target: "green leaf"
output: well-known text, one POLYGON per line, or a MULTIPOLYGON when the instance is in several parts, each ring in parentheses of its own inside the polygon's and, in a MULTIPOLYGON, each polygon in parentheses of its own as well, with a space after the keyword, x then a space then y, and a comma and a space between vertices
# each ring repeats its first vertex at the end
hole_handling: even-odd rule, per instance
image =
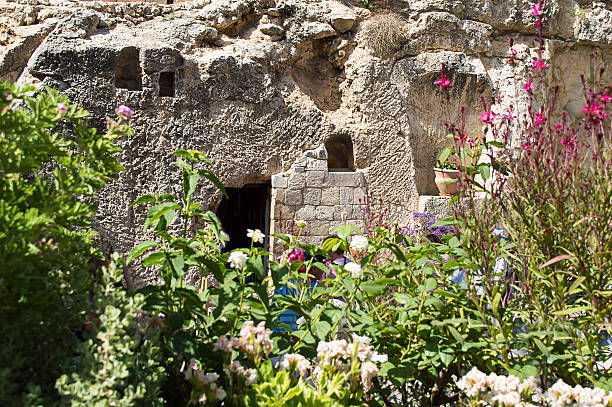
POLYGON ((550 351, 546 345, 539 339, 537 338, 533 338, 533 340, 536 345, 540 351, 541 352, 546 356, 548 356, 550 355, 550 351))
POLYGON ((205 265, 207 270, 211 272, 217 281, 222 282, 223 280, 223 274, 221 266, 216 262, 213 260, 206 258, 204 258, 200 261, 205 265))
POLYGON ((448 147, 444 149, 443 149, 439 156, 438 161, 438 162, 443 163, 447 160, 448 157, 452 154, 453 150, 453 148, 452 147, 448 147))
POLYGON ((207 211, 201 216, 204 221, 208 224, 215 235, 216 239, 221 239, 221 235, 220 233, 222 229, 222 225, 220 220, 215 213, 211 211, 207 211))
POLYGON ((167 212, 174 209, 180 209, 179 205, 173 202, 163 202, 163 203, 153 206, 149 211, 146 218, 143 230, 146 231, 151 224, 162 216, 167 212))
POLYGON ((185 262, 183 257, 181 253, 177 252, 178 253, 174 253, 168 257, 169 264, 173 272, 173 276, 177 279, 180 279, 184 273, 185 262))
POLYGON ((139 256, 147 250, 153 247, 159 246, 160 245, 156 242, 151 240, 147 240, 139 244, 132 249, 127 256, 126 261, 126 265, 127 265, 137 257, 139 256))
POLYGON ((189 201, 197 186, 200 176, 197 174, 189 174, 184 171, 183 174, 183 184, 185 200, 189 201))
POLYGON ((438 283, 436 279, 429 277, 431 278, 427 278, 424 283, 424 290, 427 291, 431 291, 437 288, 438 283))
POLYGON ((192 160, 192 155, 189 151, 182 149, 180 149, 170 153, 177 156, 181 156, 187 159, 188 160, 192 160))
POLYGON ((580 307, 576 307, 568 308, 563 310, 553 311, 552 313, 553 315, 562 316, 581 312, 591 310, 593 306, 578 306, 580 307))
POLYGON ((439 351, 439 355, 441 360, 444 364, 444 365, 448 367, 452 362, 455 358, 453 349, 451 348, 443 348, 445 349, 440 348, 439 351))
POLYGON ((453 217, 448 217, 443 219, 442 219, 430 226, 432 228, 433 228, 441 226, 455 225, 459 225, 462 223, 457 218, 453 217))
POLYGON ((314 337, 320 339, 318 340, 324 341, 331 330, 331 325, 326 321, 321 320, 323 321, 319 321, 312 325, 311 331, 314 337))
POLYGON ((163 252, 155 252, 144 258, 141 262, 144 267, 150 267, 154 265, 158 265, 163 263, 166 257, 165 253, 163 252))
POLYGON ((227 199, 229 197, 228 196, 226 191, 223 185, 219 179, 210 171, 202 169, 199 169, 198 172, 199 175, 203 176, 216 186, 223 194, 227 199))
POLYGON ((155 196, 151 195, 143 195, 134 201, 130 206, 131 207, 138 205, 140 205, 146 203, 151 203, 156 201, 156 200, 155 196))
POLYGON ((250 256, 248 259, 246 264, 248 273, 255 274, 259 280, 263 280, 265 276, 264 275, 265 272, 263 262, 261 256, 250 256))
POLYGON ((385 291, 386 287, 386 285, 372 280, 366 280, 361 283, 360 287, 363 291, 372 296, 375 296, 380 295, 385 291))
POLYGON ((357 234, 361 233, 361 230, 355 226, 347 224, 348 225, 341 225, 337 227, 334 231, 335 234, 341 239, 346 239, 353 233, 357 233, 357 234))
POLYGON ((273 233, 270 235, 279 239, 288 244, 289 244, 291 240, 289 236, 285 234, 281 233, 273 233))
POLYGON ((501 142, 497 141, 489 141, 485 144, 488 146, 496 147, 499 148, 503 148, 504 146, 505 145, 501 142))
POLYGON ((328 238, 323 242, 322 246, 323 250, 328 251, 336 251, 342 245, 343 241, 343 240, 336 238, 328 238))
POLYGON ((490 165, 488 164, 479 164, 478 169, 479 172, 484 181, 488 180, 490 176, 490 165))
POLYGON ((456 341, 463 345, 464 343, 464 339, 463 337, 457 329, 451 325, 450 324, 447 328, 456 341))

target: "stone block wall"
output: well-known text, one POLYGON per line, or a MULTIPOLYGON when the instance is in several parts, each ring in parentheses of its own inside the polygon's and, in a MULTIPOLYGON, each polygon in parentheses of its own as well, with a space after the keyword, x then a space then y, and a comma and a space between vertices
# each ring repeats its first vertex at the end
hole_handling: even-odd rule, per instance
POLYGON ((300 241, 308 243, 319 244, 339 226, 344 223, 351 224, 363 229, 362 209, 366 202, 367 192, 364 175, 361 171, 333 172, 328 171, 327 160, 328 156, 324 146, 308 151, 302 156, 296 160, 289 170, 272 176, 271 232, 279 232, 296 235, 299 229, 294 223, 299 220, 307 221, 307 225, 303 230, 300 241))

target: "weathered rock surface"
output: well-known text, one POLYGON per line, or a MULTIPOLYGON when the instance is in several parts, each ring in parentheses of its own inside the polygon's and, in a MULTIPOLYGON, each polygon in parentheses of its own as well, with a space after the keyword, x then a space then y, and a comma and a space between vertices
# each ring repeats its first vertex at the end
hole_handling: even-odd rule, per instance
MULTIPOLYGON (((91 123, 99 127, 118 104, 126 104, 136 112, 133 122, 137 134, 122 142, 121 160, 127 169, 106 191, 101 201, 98 226, 105 250, 126 251, 141 238, 142 210, 128 207, 139 194, 178 190, 179 180, 168 153, 178 148, 202 149, 210 156, 224 185, 238 187, 246 183, 271 181, 278 174, 290 174, 298 157, 335 137, 344 135, 352 140, 355 167, 364 183, 353 186, 387 203, 399 222, 408 221, 423 195, 436 195, 431 167, 446 141, 443 123, 457 121, 460 106, 465 106, 468 126, 480 132, 481 95, 504 95, 500 110, 512 104, 519 111, 525 108, 526 98, 513 79, 527 77, 536 52, 535 27, 527 0, 378 0, 370 11, 358 0, 198 0, 170 5, 151 3, 80 2, 64 0, 27 0, 0 3, 0 77, 59 88, 94 114, 91 123), (453 84, 448 105, 435 84, 442 63, 447 63, 453 84), (511 37, 515 39, 516 66, 505 63, 511 37)), ((612 60, 612 5, 606 1, 550 0, 547 10, 545 56, 552 65, 540 94, 548 93, 553 82, 562 84, 558 107, 580 114, 580 73, 592 74, 592 51, 599 50, 599 63, 605 65, 612 60)), ((337 222, 343 198, 347 201, 350 219, 356 210, 355 192, 349 202, 349 186, 332 186, 325 180, 326 169, 311 169, 302 190, 287 184, 277 202, 325 226, 337 222)), ((208 187, 198 192, 198 199, 214 209, 221 197, 208 187)), ((322 225, 314 237, 328 233, 322 225)))

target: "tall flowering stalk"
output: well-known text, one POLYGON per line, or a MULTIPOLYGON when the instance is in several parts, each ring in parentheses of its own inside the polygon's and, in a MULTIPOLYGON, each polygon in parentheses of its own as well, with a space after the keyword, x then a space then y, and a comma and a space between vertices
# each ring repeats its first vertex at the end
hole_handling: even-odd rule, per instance
MULTIPOLYGON (((489 369, 505 371, 523 368, 527 361, 541 370, 543 385, 548 386, 555 376, 575 384, 593 383, 612 374, 603 362, 608 354, 601 349, 606 330, 611 333, 609 316, 612 306, 612 149, 610 143, 610 104, 612 97, 600 84, 604 69, 598 69, 597 54, 593 57, 594 75, 589 81, 582 76, 584 99, 583 116, 573 118, 555 108, 559 86, 553 87, 550 99, 539 100, 534 93, 534 89, 543 89, 549 64, 543 57, 546 4, 540 1, 530 8, 536 27, 537 57, 526 66, 530 73, 526 79, 517 79, 529 102, 527 112, 518 115, 511 105, 507 112, 499 112, 499 98, 482 99, 483 111, 480 118, 487 129, 482 162, 461 166, 462 204, 455 206, 455 215, 462 225, 462 247, 459 260, 466 272, 468 293, 486 328, 494 357, 486 363, 489 369), (501 240, 491 232, 501 226, 507 234, 501 240), (508 269, 499 270, 500 258, 510 264, 511 279, 508 269), (501 298, 507 296, 511 299, 502 305, 501 298), (525 332, 541 332, 541 335, 526 335, 525 332), (518 346, 527 352, 516 352, 518 346)), ((458 152, 467 151, 465 121, 450 128, 458 152)), ((519 64, 514 51, 507 61, 513 65, 519 64)))

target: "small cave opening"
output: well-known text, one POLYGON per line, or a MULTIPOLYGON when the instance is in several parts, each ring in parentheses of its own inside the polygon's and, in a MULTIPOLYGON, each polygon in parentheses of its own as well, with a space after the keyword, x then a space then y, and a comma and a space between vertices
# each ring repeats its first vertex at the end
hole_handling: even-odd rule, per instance
POLYGON ((343 172, 354 171, 354 162, 353 145, 350 136, 346 135, 340 135, 330 138, 325 142, 325 146, 328 156, 328 170, 331 172, 343 172))
POLYGON ((142 90, 142 79, 139 55, 139 49, 134 47, 126 47, 120 51, 115 67, 115 84, 116 88, 119 88, 138 91, 142 90))
POLYGON ((159 97, 175 97, 175 71, 168 71, 166 72, 161 72, 159 76, 158 82, 159 88, 159 97))

